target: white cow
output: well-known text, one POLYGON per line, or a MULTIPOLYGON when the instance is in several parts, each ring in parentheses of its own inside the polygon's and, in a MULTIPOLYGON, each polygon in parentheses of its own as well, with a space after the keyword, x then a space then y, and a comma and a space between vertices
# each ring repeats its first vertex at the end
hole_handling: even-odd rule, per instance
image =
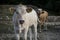
MULTIPOLYGON (((23 30, 25 29, 25 35, 24 36, 25 40, 27 40, 27 34, 28 30, 30 27, 30 26, 34 25, 35 33, 35 40, 37 40, 37 19, 38 19, 36 11, 32 8, 30 7, 25 6, 27 5, 20 5, 22 4, 18 5, 14 8, 13 7, 14 13, 13 17, 12 20, 13 18, 14 29, 16 36, 17 40, 20 40, 20 34, 22 31, 23 30), (17 33, 17 29, 19 32, 19 33, 17 33)), ((31 38, 31 36, 29 37, 31 38)), ((31 40, 33 39, 29 39, 31 40)), ((10 9, 11 9, 11 8, 10 7, 10 9)))

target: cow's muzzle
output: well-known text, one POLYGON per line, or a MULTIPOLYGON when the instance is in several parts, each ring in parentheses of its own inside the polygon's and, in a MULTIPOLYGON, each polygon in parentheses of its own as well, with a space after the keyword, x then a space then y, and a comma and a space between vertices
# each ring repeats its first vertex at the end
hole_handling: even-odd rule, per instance
POLYGON ((19 23, 22 24, 24 23, 24 20, 20 20, 19 23))

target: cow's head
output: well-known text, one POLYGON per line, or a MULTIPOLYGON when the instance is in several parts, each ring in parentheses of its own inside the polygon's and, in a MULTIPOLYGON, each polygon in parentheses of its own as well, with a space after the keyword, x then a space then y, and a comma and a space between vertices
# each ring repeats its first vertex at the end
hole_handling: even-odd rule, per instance
MULTIPOLYGON (((10 12, 12 12, 17 15, 17 19, 19 24, 23 24, 25 21, 24 17, 23 16, 30 13, 32 10, 32 8, 31 7, 27 7, 26 5, 19 4, 21 5, 17 5, 16 7, 12 7, 10 8, 10 12)), ((27 16, 26 15, 26 17, 27 17, 27 16)))
POLYGON ((39 16, 41 16, 39 15, 44 13, 44 10, 42 9, 38 9, 38 13, 37 13, 39 16))
POLYGON ((39 17, 42 12, 42 9, 38 9, 37 14, 39 17))

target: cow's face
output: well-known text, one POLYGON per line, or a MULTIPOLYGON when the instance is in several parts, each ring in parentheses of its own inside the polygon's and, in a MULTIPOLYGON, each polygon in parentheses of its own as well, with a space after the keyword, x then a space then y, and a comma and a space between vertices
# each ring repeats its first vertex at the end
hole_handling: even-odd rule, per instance
POLYGON ((28 16, 24 16, 28 14, 32 11, 32 8, 30 7, 25 6, 27 5, 19 5, 18 7, 17 5, 16 11, 15 11, 18 16, 18 17, 20 24, 23 24, 25 22, 25 18, 28 16))
POLYGON ((38 12, 37 14, 39 17, 42 12, 42 9, 38 9, 37 13, 38 12))
POLYGON ((28 13, 29 14, 32 10, 32 8, 31 7, 27 7, 24 5, 20 5, 16 7, 18 8, 14 9, 17 10, 15 12, 17 15, 19 25, 20 29, 20 33, 24 28, 24 23, 28 23, 25 21, 29 19, 26 19, 28 13))
POLYGON ((14 12, 18 15, 17 16, 19 24, 23 24, 25 21, 26 20, 22 17, 25 15, 26 15, 26 11, 27 7, 24 5, 18 5, 15 10, 17 10, 14 12))
MULTIPOLYGON (((19 5, 13 8, 12 6, 10 9, 11 10, 12 8, 13 13, 16 13, 17 15, 17 19, 20 24, 23 24, 25 20, 25 19, 22 17, 28 13, 29 13, 33 10, 32 9, 31 7, 27 7, 26 5, 19 5)), ((26 17, 27 17, 27 16, 26 15, 26 17)))

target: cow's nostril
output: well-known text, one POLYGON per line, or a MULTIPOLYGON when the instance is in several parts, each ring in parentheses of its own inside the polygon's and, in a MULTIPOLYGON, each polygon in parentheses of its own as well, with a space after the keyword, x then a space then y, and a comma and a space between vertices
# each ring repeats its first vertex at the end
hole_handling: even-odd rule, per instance
POLYGON ((24 23, 24 20, 21 20, 19 21, 21 25, 22 24, 24 23))

